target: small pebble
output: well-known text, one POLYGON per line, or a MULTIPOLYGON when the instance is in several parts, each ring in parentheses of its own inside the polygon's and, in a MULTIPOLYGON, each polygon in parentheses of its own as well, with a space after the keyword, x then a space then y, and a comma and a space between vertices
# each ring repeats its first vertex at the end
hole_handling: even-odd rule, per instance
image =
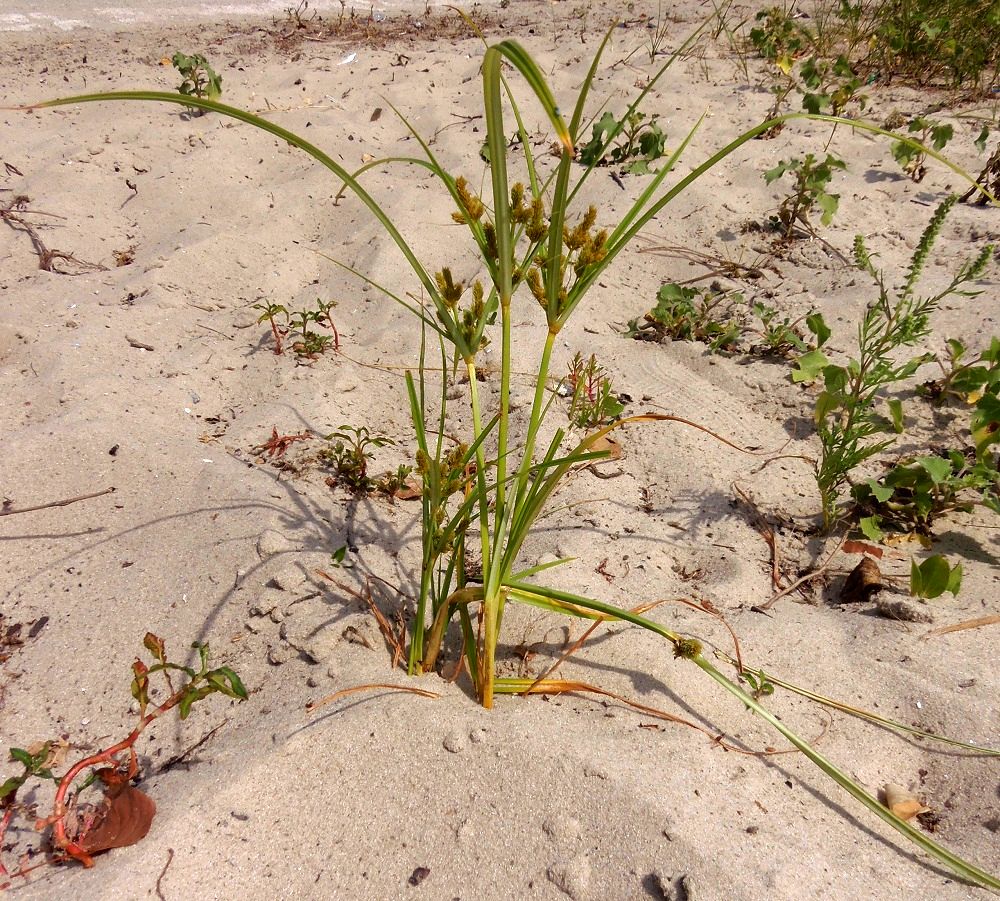
POLYGON ((581 853, 567 860, 558 860, 547 869, 547 876, 550 882, 575 901, 582 901, 588 897, 591 879, 591 867, 587 856, 581 853))
POLYGON ((293 546, 291 542, 284 536, 280 533, 274 530, 265 530, 259 537, 257 541, 257 550, 262 559, 290 550, 293 546))
POLYGON ((453 730, 447 734, 443 741, 443 745, 446 750, 452 753, 458 753, 465 749, 465 738, 462 733, 457 730, 453 730))
POLYGON ((268 650, 267 657, 269 663, 276 666, 280 666, 289 660, 292 654, 292 649, 284 645, 271 646, 268 650))

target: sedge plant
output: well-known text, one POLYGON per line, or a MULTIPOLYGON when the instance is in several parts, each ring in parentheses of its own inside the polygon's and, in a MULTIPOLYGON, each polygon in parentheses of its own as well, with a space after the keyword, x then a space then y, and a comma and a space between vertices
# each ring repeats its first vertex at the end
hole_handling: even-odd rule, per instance
MULTIPOLYGON (((419 592, 406 662, 412 674, 434 670, 449 624, 457 618, 467 667, 477 696, 485 707, 492 707, 496 694, 525 692, 525 682, 496 676, 496 650, 507 604, 519 603, 574 617, 627 621, 666 639, 677 658, 689 661, 781 734, 833 780, 908 839, 970 880, 1000 889, 999 879, 949 852, 891 812, 714 664, 697 639, 680 634, 641 614, 542 584, 535 579, 548 564, 525 568, 519 562, 535 525, 571 469, 609 455, 594 447, 609 432, 630 424, 677 421, 677 417, 650 413, 620 418, 572 441, 564 428, 545 429, 554 396, 549 389, 554 351, 562 330, 606 269, 646 225, 700 177, 752 139, 783 121, 800 118, 838 124, 836 117, 799 113, 769 120, 741 134, 666 188, 665 184, 700 123, 671 152, 618 223, 606 228, 595 210, 579 201, 596 164, 577 165, 574 151, 586 134, 588 99, 613 30, 607 33, 571 105, 560 107, 538 64, 516 40, 505 40, 486 48, 481 69, 489 164, 488 193, 481 198, 465 178, 447 171, 428 142, 410 128, 425 156, 372 161, 353 173, 308 140, 251 112, 209 100, 149 91, 130 91, 62 98, 45 105, 100 101, 156 101, 193 104, 252 125, 308 153, 330 170, 376 218, 410 267, 424 301, 411 300, 415 292, 394 291, 365 274, 343 266, 411 311, 423 325, 420 366, 405 378, 417 445, 417 470, 422 480, 422 561, 419 592), (477 251, 484 277, 469 284, 455 278, 449 260, 420 260, 388 211, 367 190, 361 179, 369 169, 391 165, 419 167, 431 174, 450 197, 456 221, 464 225, 477 251), (512 322, 524 318, 533 303, 546 331, 535 353, 534 392, 522 429, 512 423, 511 382, 515 356, 512 322), (446 378, 437 393, 428 382, 427 353, 436 345, 443 370, 455 368, 466 378, 472 432, 457 441, 448 426, 446 378), (558 140, 558 162, 536 160, 506 72, 522 76, 558 140), (485 407, 478 388, 482 350, 489 339, 500 344, 500 378, 495 407, 485 407), (504 127, 505 107, 513 113, 521 139, 515 174, 504 127)), ((607 134, 595 159, 601 159, 672 62, 697 39, 707 22, 674 52, 607 134)), ((876 126, 854 121, 852 127, 887 135, 876 126)), ((517 347, 519 370, 529 350, 517 347)), ((971 179, 933 151, 929 154, 971 179)), ((558 690, 558 684, 546 680, 546 691, 558 690)))

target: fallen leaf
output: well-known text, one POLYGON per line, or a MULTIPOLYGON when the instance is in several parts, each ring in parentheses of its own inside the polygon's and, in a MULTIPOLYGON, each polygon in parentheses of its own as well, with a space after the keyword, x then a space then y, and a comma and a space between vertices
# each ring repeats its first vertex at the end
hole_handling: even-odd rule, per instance
POLYGON ((156 811, 155 802, 145 793, 131 785, 125 777, 111 769, 97 773, 106 783, 104 800, 98 809, 91 825, 75 841, 90 854, 95 854, 103 851, 135 844, 147 835, 156 811))
POLYGON ((882 575, 876 562, 868 557, 864 557, 847 577, 841 590, 839 600, 843 603, 866 603, 870 602, 874 594, 878 593, 883 587, 882 575))
POLYGON ((590 451, 607 451, 608 455, 604 460, 617 460, 621 458, 623 451, 620 443, 606 436, 601 436, 592 443, 588 449, 590 451))
POLYGON ((409 476, 404 482, 394 493, 394 497, 401 500, 409 500, 418 499, 422 496, 423 490, 422 482, 409 476))
POLYGON ((884 550, 881 548, 864 542, 853 540, 845 540, 841 549, 846 553, 853 554, 869 554, 878 559, 883 558, 884 550))
POLYGON ((159 60, 159 65, 164 66, 169 66, 173 63, 170 57, 164 57, 159 60))
POLYGON ((415 868, 408 880, 408 883, 412 886, 420 885, 430 874, 430 868, 422 866, 415 868))
POLYGON ((932 545, 931 539, 927 536, 914 533, 893 533, 885 536, 885 544, 892 546, 905 546, 909 544, 916 543, 926 549, 930 549, 932 545))
POLYGON ((921 813, 925 813, 931 811, 915 795, 905 788, 897 784, 889 783, 884 788, 885 805, 894 814, 904 820, 909 820, 921 813))

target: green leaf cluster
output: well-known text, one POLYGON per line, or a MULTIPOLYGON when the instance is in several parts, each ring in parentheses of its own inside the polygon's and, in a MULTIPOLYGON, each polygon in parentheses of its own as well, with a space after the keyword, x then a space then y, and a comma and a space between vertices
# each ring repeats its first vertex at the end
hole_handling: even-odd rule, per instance
POLYGON ((885 529, 929 536, 937 519, 951 512, 970 512, 976 504, 1000 513, 1000 476, 993 461, 971 461, 961 452, 953 450, 942 456, 921 456, 895 465, 880 479, 870 479, 854 486, 851 491, 864 533, 872 540, 883 541, 885 529))
POLYGON ((634 110, 617 119, 611 112, 607 112, 594 124, 591 140, 579 148, 579 163, 588 166, 618 166, 624 173, 642 175, 655 171, 650 164, 666 155, 666 137, 658 121, 660 115, 654 114, 648 118, 644 112, 634 110))
POLYGON ((764 177, 768 186, 788 173, 793 176, 793 186, 788 195, 782 200, 775 218, 775 225, 779 227, 786 239, 791 238, 796 227, 800 227, 810 234, 814 234, 814 227, 808 217, 815 206, 821 210, 821 223, 825 226, 830 224, 839 204, 839 194, 833 194, 827 191, 835 170, 846 170, 847 166, 844 161, 830 154, 820 161, 814 154, 810 153, 801 159, 783 160, 776 166, 765 173, 764 177))
POLYGON ((932 555, 919 564, 913 558, 911 561, 910 592, 915 598, 932 599, 939 597, 947 590, 955 597, 959 593, 962 581, 963 569, 961 562, 952 567, 942 555, 932 555))
POLYGON ((178 52, 172 56, 172 63, 174 67, 182 77, 182 81, 177 90, 185 96, 191 96, 203 99, 216 100, 222 95, 222 77, 216 73, 204 56, 200 54, 188 55, 178 52))
POLYGON ((730 350, 735 348, 743 333, 743 322, 737 317, 744 298, 739 292, 725 290, 717 283, 705 288, 666 283, 658 290, 656 306, 644 315, 643 320, 631 320, 625 335, 643 340, 657 341, 672 340, 697 341, 707 344, 711 350, 730 350))
POLYGON ((888 0, 874 5, 875 9, 869 64, 888 75, 899 74, 923 84, 943 80, 951 86, 976 85, 995 79, 1000 65, 1000 0, 888 0))

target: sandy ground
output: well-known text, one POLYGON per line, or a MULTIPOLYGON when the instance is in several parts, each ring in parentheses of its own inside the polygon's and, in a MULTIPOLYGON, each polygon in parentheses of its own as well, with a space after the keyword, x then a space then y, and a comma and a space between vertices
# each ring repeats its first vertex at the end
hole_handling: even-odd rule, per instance
MULTIPOLYGON (((328 487, 315 440, 293 446, 280 467, 253 450, 271 435, 364 424, 398 442, 377 452, 379 472, 411 459, 414 450, 401 371, 416 364, 419 329, 407 313, 316 254, 329 253, 401 293, 416 290, 412 277, 376 224, 316 163, 271 137, 217 117, 141 104, 2 113, 3 203, 25 194, 43 244, 105 268, 44 272, 27 233, 4 225, 0 231, 0 388, 4 434, 0 491, 17 508, 115 487, 113 495, 0 519, 2 627, 23 624, 24 646, 7 648, 0 675, 0 746, 19 746, 61 735, 88 749, 116 740, 130 724, 129 665, 150 629, 180 656, 192 640, 210 641, 215 660, 237 670, 253 693, 246 704, 210 698, 183 723, 162 721, 142 741, 143 785, 159 809, 146 840, 100 858, 95 869, 44 869, 11 895, 24 899, 437 898, 957 899, 984 896, 913 851, 799 756, 739 756, 694 731, 587 696, 500 700, 491 712, 477 706, 467 682, 395 672, 372 615, 353 595, 316 575, 345 544, 355 565, 334 575, 355 591, 369 581, 388 616, 417 590, 420 524, 415 504, 328 487), (290 352, 277 357, 252 305, 263 298, 296 309, 333 298, 344 350, 300 366, 290 352), (379 691, 345 698, 310 716, 305 705, 341 688, 376 682, 420 685, 440 699, 379 691)), ((765 467, 696 431, 670 425, 627 430, 622 460, 576 476, 527 549, 528 563, 552 553, 577 560, 552 572, 551 584, 629 606, 651 598, 706 598, 723 611, 740 638, 744 658, 789 681, 952 737, 998 747, 996 627, 924 639, 932 625, 897 623, 836 599, 855 558, 841 554, 813 590, 754 613, 771 594, 769 549, 731 487, 737 481, 775 526, 786 581, 824 558, 809 464, 790 458, 765 467)), ((225 101, 267 114, 355 166, 369 157, 419 153, 387 102, 399 107, 452 170, 481 179, 480 44, 440 12, 427 25, 395 20, 332 40, 289 35, 282 21, 164 30, 0 35, 0 102, 10 105, 76 92, 142 86, 173 90, 177 78, 160 60, 177 50, 205 52, 224 76, 225 101)), ((901 271, 934 205, 958 180, 937 166, 919 186, 900 176, 883 143, 840 131, 834 146, 852 165, 835 179, 842 206, 823 243, 804 239, 768 263, 768 237, 740 231, 775 208, 779 194, 761 176, 780 159, 823 147, 825 132, 790 125, 776 140, 753 142, 683 194, 646 232, 652 246, 676 245, 773 267, 740 288, 795 316, 819 307, 835 330, 833 348, 847 352, 870 286, 836 256, 862 231, 888 272, 901 271)), ((705 275, 704 267, 635 246, 612 267, 566 330, 554 367, 561 372, 576 350, 597 353, 636 413, 650 408, 702 422, 739 445, 815 456, 810 394, 788 381, 789 364, 706 354, 703 344, 629 342, 616 329, 649 308, 661 282, 705 275)), ((890 781, 913 787, 942 817, 936 838, 992 872, 1000 871, 1000 782, 995 761, 906 740, 779 692, 770 706, 809 737, 873 793, 890 781)), ((561 672, 691 719, 749 749, 777 746, 777 738, 650 634, 618 624, 599 633, 561 672)), ((675 143, 704 111, 709 115, 684 158, 690 167, 761 118, 772 100, 752 59, 748 84, 726 45, 709 44, 677 65, 649 101, 675 143)), ((516 2, 488 16, 489 35, 515 34, 538 58, 568 106, 608 20, 608 9, 516 2)), ((449 199, 422 171, 374 169, 368 183, 430 263, 475 275, 472 250, 456 241, 449 199)), ((965 587, 927 607, 937 627, 998 611, 996 526, 984 512, 944 523, 938 550, 965 562, 965 587)), ((581 625, 515 608, 504 621, 500 667, 506 673, 542 673, 581 625)), ((946 226, 927 283, 943 284, 958 262, 1000 232, 1000 210, 958 207, 946 226)), ((609 50, 595 89, 614 108, 652 69, 644 51, 645 23, 633 15, 609 50)), ((995 264, 974 301, 953 301, 937 315, 933 348, 954 334, 981 348, 1000 312, 995 264)), ((591 185, 601 225, 613 225, 646 181, 598 173, 591 185)), ((665 604, 653 614, 669 626, 729 649, 723 627, 678 604, 665 604)), ((537 307, 526 298, 513 333, 528 373, 543 334, 537 307)), ((925 108, 927 96, 897 88, 873 91, 873 118, 925 108)), ((979 171, 968 121, 948 149, 961 165, 979 171)), ((884 558, 885 574, 906 582, 908 551, 884 558)), ((687 32, 704 10, 679 3, 677 35, 687 32)), ((534 106, 526 118, 541 147, 552 139, 534 106)), ((514 384, 515 401, 531 398, 527 374, 514 384)))

